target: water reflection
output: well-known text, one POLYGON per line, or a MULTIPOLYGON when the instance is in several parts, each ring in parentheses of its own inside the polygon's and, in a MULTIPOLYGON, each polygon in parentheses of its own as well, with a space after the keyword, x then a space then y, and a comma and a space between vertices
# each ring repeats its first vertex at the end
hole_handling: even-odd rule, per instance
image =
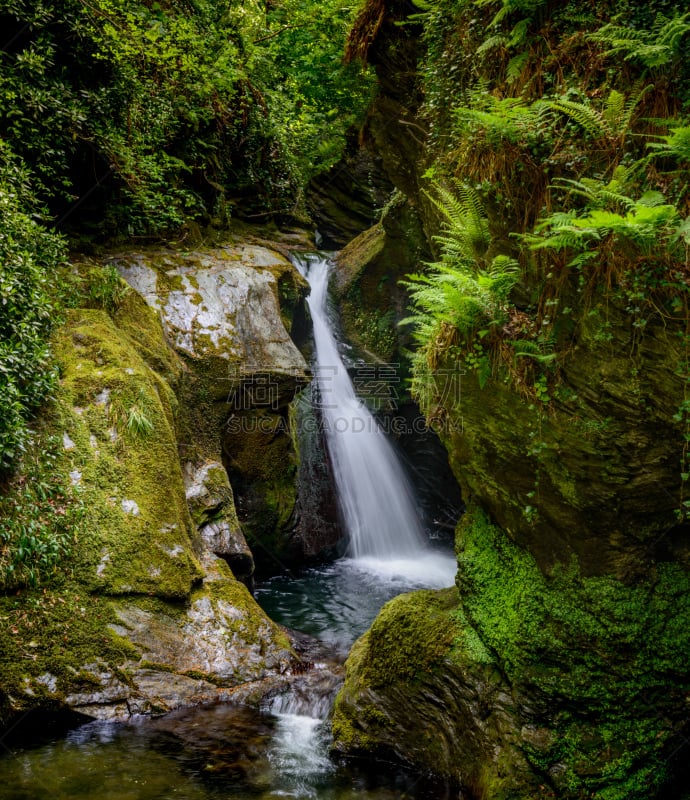
POLYGON ((328 723, 314 718, 284 713, 273 715, 244 708, 219 705, 177 712, 158 719, 122 724, 94 722, 72 731, 65 738, 34 748, 14 747, 0 756, 0 797, 4 800, 154 800, 232 800, 292 798, 299 800, 401 800, 407 798, 434 800, 445 796, 445 791, 396 770, 389 775, 378 766, 375 775, 351 765, 339 765, 328 759, 328 723))

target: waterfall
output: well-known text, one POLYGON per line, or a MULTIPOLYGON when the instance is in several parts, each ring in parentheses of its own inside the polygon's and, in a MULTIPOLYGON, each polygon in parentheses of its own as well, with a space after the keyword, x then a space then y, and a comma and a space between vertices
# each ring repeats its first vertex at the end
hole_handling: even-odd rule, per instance
POLYGON ((299 265, 312 289, 308 301, 313 323, 318 403, 333 471, 337 499, 349 542, 348 555, 359 562, 365 561, 395 565, 396 570, 408 574, 417 572, 432 585, 448 585, 452 583, 455 565, 446 557, 440 559, 430 552, 415 502, 413 490, 394 449, 383 430, 364 403, 358 399, 332 330, 327 309, 329 262, 324 258, 313 256, 299 265))
POLYGON ((319 403, 329 453, 333 469, 338 501, 349 542, 349 554, 355 558, 371 557, 382 559, 409 557, 425 548, 424 536, 411 488, 393 448, 368 408, 356 397, 353 384, 338 350, 327 313, 328 261, 321 259, 310 260, 306 274, 311 290, 308 300, 314 331, 316 375, 319 403))

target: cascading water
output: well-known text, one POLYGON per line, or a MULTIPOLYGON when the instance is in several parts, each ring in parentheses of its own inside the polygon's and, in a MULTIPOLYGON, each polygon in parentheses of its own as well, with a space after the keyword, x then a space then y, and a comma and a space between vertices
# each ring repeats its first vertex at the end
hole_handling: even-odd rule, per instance
POLYGON ((324 424, 329 452, 333 467, 338 498, 349 541, 349 552, 355 558, 368 556, 387 558, 418 553, 424 547, 424 537, 409 485, 391 445, 371 413, 355 394, 354 387, 338 350, 326 312, 328 277, 328 263, 318 259, 310 264, 306 276, 312 290, 308 300, 313 322, 319 404, 324 424))
MULTIPOLYGON (((348 540, 348 556, 325 568, 311 570, 299 579, 276 579, 266 594, 260 587, 256 596, 273 617, 292 628, 310 632, 334 646, 333 650, 344 655, 356 637, 364 631, 385 601, 411 588, 451 586, 456 566, 453 556, 430 548, 416 506, 413 491, 392 445, 366 405, 358 399, 334 335, 326 306, 330 263, 316 254, 296 264, 311 286, 308 302, 313 324, 316 384, 315 392, 333 472, 335 491, 348 540)), ((295 682, 288 693, 272 698, 263 708, 277 719, 277 730, 268 757, 282 770, 295 797, 320 797, 324 787, 320 784, 334 768, 328 756, 329 739, 327 721, 340 678, 327 670, 305 676, 305 683, 295 682)))
POLYGON ((427 543, 410 484, 399 460, 385 433, 364 403, 358 399, 332 330, 327 309, 329 262, 322 257, 312 256, 297 264, 312 288, 308 301, 313 323, 317 391, 329 455, 332 463, 337 499, 348 538, 348 555, 358 563, 376 567, 386 573, 394 572, 416 578, 430 586, 452 585, 455 568, 454 560, 431 551, 427 543))

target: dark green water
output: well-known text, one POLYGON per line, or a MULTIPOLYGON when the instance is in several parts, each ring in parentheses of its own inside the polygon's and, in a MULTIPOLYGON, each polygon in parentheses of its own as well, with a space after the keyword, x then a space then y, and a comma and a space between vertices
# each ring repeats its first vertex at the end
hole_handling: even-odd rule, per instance
POLYGON ((317 733, 325 747, 312 747, 296 754, 291 742, 299 725, 313 727, 317 722, 259 714, 248 709, 226 706, 213 706, 170 714, 163 718, 132 723, 90 723, 37 747, 28 747, 9 741, 0 762, 0 798, 11 800, 135 800, 238 800, 242 798, 320 798, 324 800, 430 798, 443 797, 439 787, 400 773, 377 769, 376 774, 334 763, 326 756, 326 730, 317 733))
POLYGON ((426 555, 410 559, 387 560, 367 559, 341 559, 329 565, 308 570, 297 576, 280 575, 257 587, 256 597, 269 616, 287 627, 308 633, 329 644, 337 654, 346 655, 354 641, 367 630, 385 602, 402 593, 421 588, 441 588, 452 585, 456 567, 449 544, 430 548, 426 555))

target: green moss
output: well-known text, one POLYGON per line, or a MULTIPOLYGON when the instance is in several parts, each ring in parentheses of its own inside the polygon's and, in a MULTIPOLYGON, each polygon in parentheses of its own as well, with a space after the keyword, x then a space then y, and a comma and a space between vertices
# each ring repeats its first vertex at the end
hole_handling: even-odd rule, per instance
POLYGON ((17 712, 45 706, 46 698, 35 678, 47 674, 56 678, 55 693, 51 692, 51 703, 56 703, 67 693, 92 680, 85 681, 83 666, 96 663, 119 673, 119 666, 128 659, 138 657, 139 653, 131 644, 109 630, 108 625, 116 620, 112 608, 107 599, 87 593, 83 587, 66 575, 40 590, 23 590, 11 596, 0 596, 0 673, 2 680, 0 695, 0 722, 17 712))
POLYGON ((128 293, 113 315, 113 319, 118 328, 134 342, 138 353, 161 380, 165 381, 169 391, 178 387, 183 367, 182 362, 165 340, 161 323, 158 315, 137 292, 133 291, 128 293))
POLYGON ((381 688, 393 683, 414 681, 437 669, 451 652, 453 644, 462 634, 450 611, 456 607, 457 601, 454 590, 443 592, 416 592, 395 598, 383 607, 366 636, 369 653, 360 679, 373 688, 381 688))
POLYGON ((172 422, 174 415, 165 386, 143 362, 131 342, 102 311, 73 311, 67 325, 60 331, 55 347, 63 375, 57 401, 57 422, 75 443, 66 467, 77 484, 85 507, 77 569, 86 586, 105 593, 149 593, 174 598, 184 598, 202 574, 192 551, 193 530, 186 506, 172 422), (146 429, 132 425, 134 411, 145 416, 146 429))
POLYGON ((609 577, 582 577, 575 563, 545 578, 528 552, 518 547, 476 507, 468 510, 458 529, 458 581, 464 614, 513 685, 538 691, 545 706, 556 710, 552 722, 557 735, 553 746, 541 751, 527 749, 536 767, 546 770, 558 763, 566 764, 569 791, 587 791, 598 797, 621 798, 634 796, 635 787, 644 786, 648 797, 663 783, 675 726, 682 723, 682 699, 690 688, 687 666, 690 656, 690 631, 684 621, 690 618, 690 575, 679 566, 664 562, 650 568, 647 578, 631 586, 609 577))

